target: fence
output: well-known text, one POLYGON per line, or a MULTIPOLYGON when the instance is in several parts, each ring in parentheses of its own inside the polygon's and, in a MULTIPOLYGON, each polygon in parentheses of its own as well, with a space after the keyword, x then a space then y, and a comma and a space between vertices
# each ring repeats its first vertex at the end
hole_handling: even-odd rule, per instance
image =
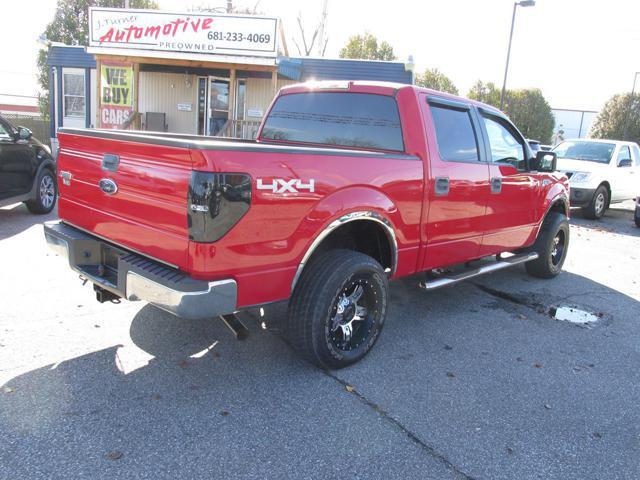
POLYGON ((32 131, 34 137, 44 144, 51 146, 50 141, 50 122, 41 116, 24 115, 16 114, 4 114, 3 112, 2 116, 15 126, 22 126, 28 128, 32 131))
POLYGON ((221 136, 251 140, 256 138, 260 123, 259 121, 237 120, 228 120, 224 128, 224 132, 220 134, 221 136))

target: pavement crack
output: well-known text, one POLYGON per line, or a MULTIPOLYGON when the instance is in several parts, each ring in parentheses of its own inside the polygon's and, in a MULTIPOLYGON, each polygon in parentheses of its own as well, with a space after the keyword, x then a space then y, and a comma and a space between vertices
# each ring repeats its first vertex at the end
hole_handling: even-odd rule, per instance
POLYGON ((374 402, 368 399, 367 397, 345 381, 338 377, 328 370, 322 370, 325 375, 342 385, 346 389, 352 394, 365 405, 374 411, 384 420, 403 433, 415 444, 422 450, 441 463, 455 474, 457 478, 468 480, 475 480, 475 477, 468 474, 463 471, 449 460, 445 455, 423 441, 413 432, 390 414, 374 402))

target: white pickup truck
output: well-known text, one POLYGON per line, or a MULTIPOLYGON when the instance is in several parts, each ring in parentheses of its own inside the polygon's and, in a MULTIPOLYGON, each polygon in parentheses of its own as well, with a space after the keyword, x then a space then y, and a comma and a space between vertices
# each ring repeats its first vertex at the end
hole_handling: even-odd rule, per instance
POLYGON ((611 203, 616 203, 634 199, 640 190, 640 149, 637 143, 611 140, 578 139, 564 141, 552 149, 557 155, 557 169, 568 176, 570 184, 570 201, 572 206, 582 207, 586 216, 592 219, 598 219, 602 217, 611 203))

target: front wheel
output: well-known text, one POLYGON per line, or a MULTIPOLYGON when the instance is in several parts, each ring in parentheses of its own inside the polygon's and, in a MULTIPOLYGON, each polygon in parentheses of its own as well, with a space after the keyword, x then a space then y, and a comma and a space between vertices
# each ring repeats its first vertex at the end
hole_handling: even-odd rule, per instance
POLYGON ((603 217, 607 208, 609 199, 609 195, 608 191, 606 187, 601 185, 597 188, 591 201, 588 206, 583 209, 584 213, 587 218, 594 220, 598 220, 603 217))
POLYGON ((40 173, 37 179, 37 185, 35 197, 25 203, 30 212, 36 214, 47 214, 53 210, 55 204, 57 193, 57 189, 56 180, 53 173, 48 169, 44 168, 40 173))
POLYGON ((544 221, 535 243, 530 250, 538 253, 539 257, 535 260, 525 263, 526 269, 530 275, 541 278, 551 278, 556 276, 560 273, 568 251, 570 234, 570 227, 566 216, 556 212, 550 212, 544 221))
POLYGON ((387 312, 388 298, 388 280, 381 265, 371 257, 358 252, 347 250, 333 250, 325 253, 307 266, 290 300, 286 333, 291 345, 309 361, 323 368, 338 369, 352 364, 363 358, 374 345, 382 329, 387 312))
POLYGON ((634 220, 637 227, 640 227, 640 206, 636 206, 634 217, 634 220))

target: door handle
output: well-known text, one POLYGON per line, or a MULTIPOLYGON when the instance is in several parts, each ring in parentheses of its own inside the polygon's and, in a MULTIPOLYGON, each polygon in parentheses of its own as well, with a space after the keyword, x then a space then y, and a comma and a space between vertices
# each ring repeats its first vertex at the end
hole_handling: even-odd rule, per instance
POLYGON ((445 196, 449 194, 450 186, 449 177, 435 177, 435 192, 436 196, 445 196))
POLYGON ((491 189, 491 193, 495 193, 496 194, 501 192, 502 182, 502 178, 500 177, 492 177, 490 181, 491 189))

